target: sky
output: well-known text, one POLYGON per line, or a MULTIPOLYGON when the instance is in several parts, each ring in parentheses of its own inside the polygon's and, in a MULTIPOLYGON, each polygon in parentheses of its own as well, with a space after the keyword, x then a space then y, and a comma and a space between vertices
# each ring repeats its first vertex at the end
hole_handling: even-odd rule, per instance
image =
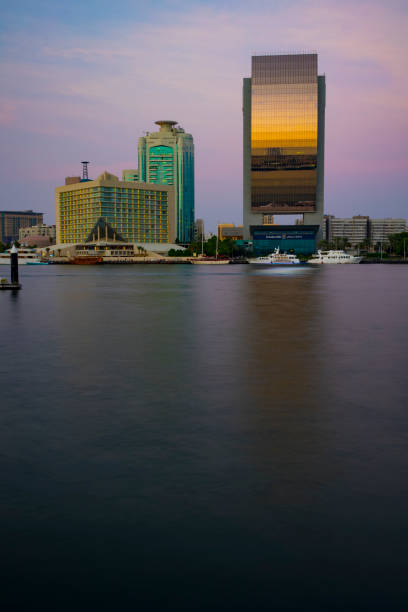
POLYGON ((217 222, 242 223, 242 78, 250 75, 251 55, 279 52, 318 52, 320 74, 326 74, 325 212, 341 216, 361 214, 407 218, 408 151, 405 145, 408 132, 408 2, 404 0, 257 0, 256 4, 247 1, 145 0, 68 0, 16 0, 0 4, 0 112, 1 146, 0 150, 1 210, 31 209, 45 213, 45 223, 55 223, 54 187, 63 184, 65 176, 81 174, 80 160, 90 160, 89 176, 95 178, 106 169, 120 177, 122 169, 137 167, 137 141, 147 131, 155 131, 157 119, 174 119, 195 138, 196 218, 204 218, 208 230, 214 230, 217 222))

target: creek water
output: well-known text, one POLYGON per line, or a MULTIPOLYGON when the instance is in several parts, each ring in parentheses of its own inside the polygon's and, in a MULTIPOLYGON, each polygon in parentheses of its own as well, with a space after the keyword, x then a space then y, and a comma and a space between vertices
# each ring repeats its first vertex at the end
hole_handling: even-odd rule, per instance
POLYGON ((20 267, 21 292, 0 294, 1 384, 0 422, 2 597, 7 609, 102 610, 401 610, 406 600, 408 485, 407 422, 408 266, 347 266, 261 269, 252 266, 108 265, 20 267))

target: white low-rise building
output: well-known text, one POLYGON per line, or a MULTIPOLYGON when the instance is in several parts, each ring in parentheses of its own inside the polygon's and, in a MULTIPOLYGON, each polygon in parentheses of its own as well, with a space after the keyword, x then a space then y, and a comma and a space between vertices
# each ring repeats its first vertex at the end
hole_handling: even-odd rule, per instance
POLYGON ((41 247, 52 244, 55 244, 56 236, 56 225, 37 224, 29 227, 24 227, 19 229, 19 242, 27 246, 35 245, 41 247))
POLYGON ((406 219, 390 218, 384 218, 382 219, 370 219, 369 226, 369 236, 370 240, 373 245, 388 241, 388 236, 392 234, 397 234, 406 231, 406 219))
POLYGON ((350 218, 337 218, 333 215, 325 215, 323 222, 323 239, 336 244, 336 240, 347 239, 351 246, 356 246, 368 240, 374 245, 375 244, 388 241, 388 236, 394 234, 406 231, 406 219, 394 218, 372 219, 368 216, 357 215, 350 218))

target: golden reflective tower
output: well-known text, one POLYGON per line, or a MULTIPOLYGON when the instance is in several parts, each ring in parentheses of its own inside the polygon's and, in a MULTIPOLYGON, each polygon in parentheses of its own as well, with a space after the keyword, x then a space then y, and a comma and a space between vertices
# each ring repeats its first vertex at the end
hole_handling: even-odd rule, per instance
POLYGON ((325 78, 318 76, 317 54, 309 54, 252 56, 252 74, 250 79, 244 79, 243 101, 244 123, 244 223, 246 238, 252 237, 251 226, 262 226, 264 213, 289 214, 304 214, 304 223, 318 227, 316 235, 322 222, 323 212, 324 137, 325 78))

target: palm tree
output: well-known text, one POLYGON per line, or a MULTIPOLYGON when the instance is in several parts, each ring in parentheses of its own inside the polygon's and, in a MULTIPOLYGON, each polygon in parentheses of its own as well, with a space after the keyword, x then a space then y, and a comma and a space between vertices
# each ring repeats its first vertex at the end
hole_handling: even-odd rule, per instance
POLYGON ((332 246, 330 242, 327 240, 321 240, 318 245, 318 247, 319 249, 324 251, 326 250, 330 250, 331 246, 332 246))
POLYGON ((369 251, 370 245, 370 239, 367 238, 358 244, 360 245, 358 245, 361 250, 364 250, 369 251))

